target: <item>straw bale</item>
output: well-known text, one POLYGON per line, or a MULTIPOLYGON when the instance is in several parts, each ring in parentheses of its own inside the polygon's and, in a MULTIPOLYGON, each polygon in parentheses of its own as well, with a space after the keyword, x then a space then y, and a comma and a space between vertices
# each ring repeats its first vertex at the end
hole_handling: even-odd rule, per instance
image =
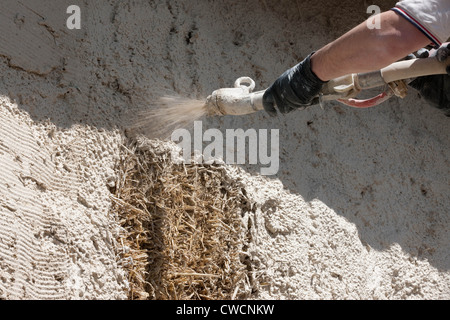
POLYGON ((175 164, 170 160, 170 148, 167 143, 156 140, 141 139, 124 146, 122 156, 118 166, 119 178, 113 191, 113 210, 123 229, 118 242, 122 246, 117 250, 121 266, 128 270, 130 287, 129 299, 172 299, 223 299, 246 298, 250 293, 249 268, 245 261, 245 247, 246 235, 242 216, 250 207, 242 185, 230 178, 223 165, 175 164))

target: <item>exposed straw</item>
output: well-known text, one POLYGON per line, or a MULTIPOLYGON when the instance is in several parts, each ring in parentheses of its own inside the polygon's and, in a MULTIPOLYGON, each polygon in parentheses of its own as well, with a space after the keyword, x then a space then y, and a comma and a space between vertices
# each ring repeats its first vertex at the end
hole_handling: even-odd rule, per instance
POLYGON ((159 140, 143 140, 125 149, 118 167, 120 175, 113 197, 113 210, 117 215, 124 230, 117 242, 123 246, 118 251, 121 266, 128 270, 130 287, 129 299, 230 299, 247 297, 251 291, 247 267, 244 263, 245 231, 243 227, 241 215, 246 208, 247 201, 240 185, 231 179, 221 165, 189 165, 173 164, 170 160, 170 152, 159 140))

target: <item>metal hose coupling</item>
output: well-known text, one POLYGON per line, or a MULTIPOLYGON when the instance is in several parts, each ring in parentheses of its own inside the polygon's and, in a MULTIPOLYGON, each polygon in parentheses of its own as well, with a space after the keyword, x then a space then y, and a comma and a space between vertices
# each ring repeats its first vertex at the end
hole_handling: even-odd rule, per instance
POLYGON ((263 109, 262 102, 262 98, 265 91, 253 92, 255 85, 254 80, 248 77, 239 77, 234 84, 234 88, 222 88, 215 91, 206 99, 206 108, 209 115, 243 115, 253 113, 263 109))

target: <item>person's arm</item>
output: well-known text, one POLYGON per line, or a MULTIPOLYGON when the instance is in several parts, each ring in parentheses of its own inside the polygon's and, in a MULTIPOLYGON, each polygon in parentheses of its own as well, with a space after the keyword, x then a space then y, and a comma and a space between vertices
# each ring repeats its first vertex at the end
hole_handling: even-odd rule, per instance
POLYGON ((369 29, 366 22, 355 27, 341 37, 308 56, 301 62, 281 75, 265 92, 263 98, 263 107, 270 116, 277 116, 276 104, 279 112, 287 113, 295 109, 306 107, 312 105, 314 99, 320 92, 323 86, 327 81, 347 74, 374 71, 385 67, 392 63, 429 44, 430 40, 420 31, 416 27, 393 11, 388 11, 380 14, 380 29, 369 29))
POLYGON ((369 29, 365 22, 352 29, 341 37, 320 49, 311 58, 311 63, 312 71, 323 81, 327 81, 347 74, 374 71, 385 67, 388 65, 429 44, 430 40, 420 31, 408 21, 393 11, 388 11, 380 14, 380 29, 369 29))

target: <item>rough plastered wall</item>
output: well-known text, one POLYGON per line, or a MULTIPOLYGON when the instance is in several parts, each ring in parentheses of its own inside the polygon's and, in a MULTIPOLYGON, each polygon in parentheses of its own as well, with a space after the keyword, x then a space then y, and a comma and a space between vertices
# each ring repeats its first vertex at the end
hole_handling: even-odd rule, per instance
MULTIPOLYGON (((164 93, 202 99, 216 89, 231 86, 237 77, 245 75, 254 78, 258 88, 265 88, 286 69, 368 17, 366 1, 273 1, 269 0, 229 1, 105 1, 23 1, 3 0, 0 5, 0 297, 8 299, 94 299, 124 299, 127 287, 126 276, 116 262, 114 238, 119 231, 113 217, 108 216, 110 204, 108 186, 115 184, 114 168, 124 135, 137 111, 144 110, 164 93), (66 29, 67 6, 80 5, 82 16, 81 30, 66 29)), ((275 128, 280 130, 280 170, 276 176, 260 177, 258 166, 241 166, 241 170, 228 169, 246 184, 249 196, 257 203, 257 211, 247 218, 252 236, 249 251, 259 285, 254 299, 448 299, 450 295, 449 141, 448 120, 412 92, 404 100, 394 99, 373 109, 357 110, 332 103, 272 119, 262 112, 242 117, 216 117, 203 122, 204 128, 275 128)), ((376 1, 382 10, 389 9, 396 1, 376 1)))

